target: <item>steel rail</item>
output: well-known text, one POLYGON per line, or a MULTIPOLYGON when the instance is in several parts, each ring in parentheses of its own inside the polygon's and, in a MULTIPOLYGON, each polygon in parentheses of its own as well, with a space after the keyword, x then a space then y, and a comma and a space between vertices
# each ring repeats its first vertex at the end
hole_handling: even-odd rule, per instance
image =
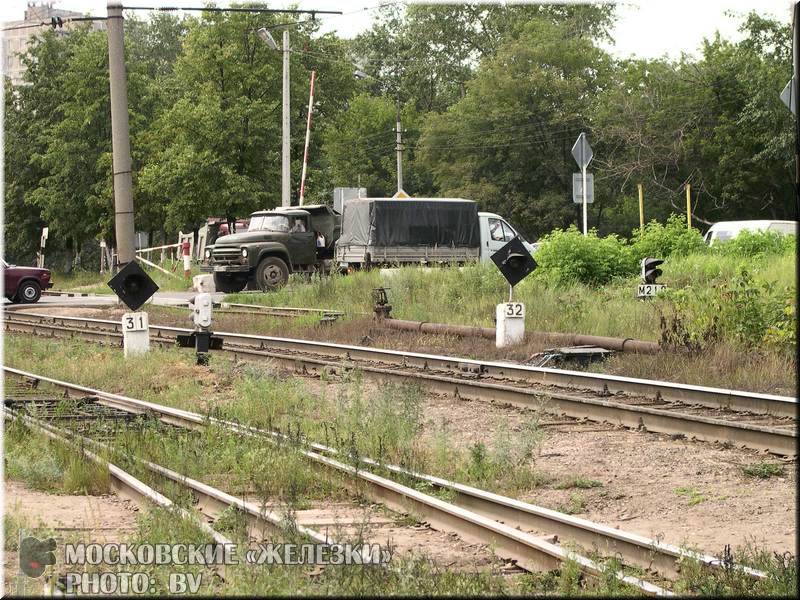
MULTIPOLYGON (((605 395, 623 394, 747 412, 768 414, 778 417, 797 417, 797 398, 729 389, 594 373, 523 365, 505 362, 489 361, 316 341, 226 332, 214 332, 227 342, 264 349, 269 348, 312 353, 354 360, 361 360, 423 369, 467 372, 478 378, 493 378, 512 379, 540 385, 590 390, 605 395)), ((15 313, 12 319, 71 323, 85 327, 93 324, 121 333, 121 324, 115 321, 28 313, 15 313)), ((151 332, 157 337, 173 337, 189 330, 168 326, 150 325, 151 332)))
MULTIPOLYGON (((646 569, 650 569, 665 577, 677 577, 682 559, 696 560, 707 567, 716 568, 722 564, 720 560, 710 555, 683 550, 675 546, 530 504, 432 476, 413 472, 394 465, 385 465, 367 458, 361 462, 369 467, 385 469, 394 474, 414 479, 454 493, 453 504, 485 517, 522 529, 540 531, 573 541, 583 547, 621 555, 627 563, 646 569)), ((274 441, 287 438, 282 434, 157 404, 89 388, 6 367, 4 371, 31 380, 39 380, 53 384, 81 397, 90 395, 112 407, 149 413, 155 416, 161 415, 165 422, 175 424, 183 419, 185 427, 194 428, 210 423, 247 435, 274 441)), ((304 453, 307 458, 333 469, 335 464, 325 460, 326 456, 336 456, 336 449, 312 442, 304 453)), ((353 467, 338 462, 336 469, 353 474, 353 467)), ((744 569, 750 577, 764 578, 763 573, 750 569, 744 569)), ((375 498, 384 498, 385 494, 373 484, 371 488, 375 498)), ((363 472, 355 471, 356 476, 361 477, 363 472)))
MULTIPOLYGON (((273 511, 263 510, 253 503, 246 501, 194 479, 147 460, 136 457, 130 457, 137 463, 142 465, 152 472, 176 483, 192 491, 198 498, 198 507, 202 513, 216 519, 225 509, 233 507, 244 513, 252 529, 258 524, 265 524, 279 534, 285 532, 283 516, 273 511)), ((5 407, 6 412, 36 428, 49 437, 66 441, 64 437, 92 446, 99 450, 109 450, 108 445, 71 431, 52 426, 34 417, 18 414, 15 410, 5 407)), ((328 536, 306 526, 295 524, 295 530, 312 542, 336 546, 328 536)), ((127 474, 118 467, 108 463, 110 471, 113 466, 115 472, 125 474, 128 479, 138 483, 137 487, 132 490, 137 493, 141 489, 146 488, 162 500, 158 503, 164 506, 174 506, 170 501, 145 484, 127 474)), ((209 525, 201 521, 199 526, 212 535, 217 543, 232 544, 230 540, 214 531, 209 525)), ((84 453, 93 460, 103 462, 100 457, 84 448, 84 453)), ((182 515, 189 516, 192 514, 182 508, 178 508, 182 515)), ((74 441, 71 446, 80 448, 74 441)))
MULTIPOLYGON (((77 444, 64 435, 66 431, 50 426, 35 418, 25 415, 19 414, 16 410, 5 407, 5 412, 13 419, 18 419, 27 425, 36 429, 43 435, 67 445, 78 451, 98 465, 107 465, 112 489, 115 493, 136 503, 140 508, 144 508, 148 503, 164 508, 176 510, 184 517, 193 521, 218 544, 225 545, 233 544, 231 540, 185 509, 174 504, 170 499, 114 464, 105 460, 98 455, 77 444)), ((94 442, 86 438, 82 438, 82 442, 94 442)))
MULTIPOLYGON (((372 499, 396 511, 421 515, 434 529, 455 532, 467 542, 491 545, 501 556, 512 559, 521 567, 530 571, 555 569, 568 560, 575 561, 583 571, 592 576, 603 576, 607 571, 607 567, 555 544, 490 518, 423 493, 406 486, 306 449, 297 448, 302 455, 337 475, 344 475, 356 482, 355 489, 367 493, 372 499)), ((174 423, 176 418, 183 418, 191 426, 212 421, 197 414, 115 394, 108 393, 5 367, 4 371, 33 380, 50 383, 71 392, 83 395, 90 394, 102 402, 107 399, 116 407, 127 406, 141 412, 166 415, 169 423, 174 423)), ((650 582, 615 571, 614 577, 648 595, 671 595, 668 591, 650 582)), ((229 495, 228 500, 243 502, 229 495)), ((244 432, 246 427, 238 430, 244 432)))
MULTIPOLYGON (((451 493, 451 503, 514 527, 528 531, 537 531, 572 541, 584 548, 590 548, 607 554, 623 556, 625 562, 668 578, 679 576, 681 560, 694 560, 706 567, 717 569, 724 567, 723 561, 711 555, 684 549, 636 534, 624 531, 549 509, 441 478, 412 471, 396 465, 382 463, 367 457, 359 457, 359 464, 414 480, 451 493)), ((214 419, 215 423, 245 434, 274 440, 293 441, 284 434, 218 419, 214 419)), ((310 442, 307 447, 314 452, 329 456, 339 456, 336 449, 318 443, 310 442)), ((735 568, 752 578, 763 579, 767 576, 761 571, 735 564, 735 568)))
MULTIPOLYGON (((520 387, 524 382, 497 383, 484 377, 454 377, 452 371, 437 372, 424 365, 411 367, 405 362, 406 370, 383 366, 381 362, 355 363, 352 352, 346 351, 344 360, 328 360, 325 353, 310 356, 301 354, 297 349, 282 354, 265 345, 274 340, 294 343, 316 349, 333 347, 352 348, 368 351, 373 349, 302 340, 293 340, 215 332, 229 344, 222 349, 241 359, 272 362, 305 374, 311 374, 357 368, 373 380, 402 383, 415 382, 433 392, 451 395, 464 399, 505 403, 525 409, 540 409, 546 412, 616 424, 628 428, 746 447, 782 456, 795 456, 797 452, 797 433, 794 419, 788 429, 691 414, 666 407, 657 408, 605 399, 596 395, 584 396, 546 389, 520 387), (246 338, 252 342, 244 346, 231 344, 246 338), (269 349, 256 349, 255 342, 269 349)), ((120 324, 110 321, 72 317, 44 317, 51 322, 39 322, 40 315, 24 315, 35 319, 17 320, 15 315, 5 323, 6 329, 35 333, 48 330, 55 336, 65 333, 120 343, 120 324), (69 323, 74 326, 65 328, 57 322, 69 323)), ((156 343, 172 345, 177 334, 191 331, 187 329, 151 325, 152 340, 156 343)), ((396 353, 407 357, 415 353, 396 353)), ((395 352, 381 349, 380 353, 395 352)))

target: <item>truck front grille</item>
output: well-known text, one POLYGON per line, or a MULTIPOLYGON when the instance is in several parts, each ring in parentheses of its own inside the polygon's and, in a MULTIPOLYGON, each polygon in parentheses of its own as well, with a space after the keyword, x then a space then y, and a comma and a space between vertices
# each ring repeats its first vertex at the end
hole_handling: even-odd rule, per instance
POLYGON ((214 263, 221 265, 241 264, 241 250, 237 247, 215 247, 212 254, 214 263))

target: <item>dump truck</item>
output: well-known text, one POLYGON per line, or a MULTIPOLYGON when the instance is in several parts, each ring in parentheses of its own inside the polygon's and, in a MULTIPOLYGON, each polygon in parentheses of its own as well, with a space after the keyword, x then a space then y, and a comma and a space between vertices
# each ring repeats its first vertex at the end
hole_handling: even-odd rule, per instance
POLYGON ((327 205, 308 205, 299 207, 284 207, 252 213, 246 232, 222 236, 215 240, 213 247, 206 250, 205 259, 209 268, 213 271, 215 286, 218 291, 228 293, 239 292, 246 288, 273 291, 285 285, 291 273, 315 273, 328 274, 334 267, 333 256, 335 243, 340 234, 341 216, 327 205))
POLYGON ((491 255, 513 238, 519 236, 532 253, 535 249, 502 217, 493 213, 478 212, 476 201, 458 198, 362 198, 346 201, 343 215, 324 205, 279 208, 255 212, 251 216, 247 232, 221 236, 205 252, 203 270, 213 272, 216 290, 227 293, 237 292, 246 288, 272 291, 284 285, 291 273, 329 273, 335 269, 346 272, 351 270, 408 265, 462 264, 489 260, 491 255))

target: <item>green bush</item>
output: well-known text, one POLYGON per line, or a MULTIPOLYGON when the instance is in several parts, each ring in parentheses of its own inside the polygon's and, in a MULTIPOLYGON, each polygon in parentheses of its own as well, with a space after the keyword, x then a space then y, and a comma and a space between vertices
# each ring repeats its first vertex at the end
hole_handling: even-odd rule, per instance
POLYGON ((595 285, 605 284, 615 278, 632 276, 638 271, 637 262, 627 242, 613 234, 606 237, 598 237, 596 230, 592 230, 585 237, 573 225, 568 230, 557 229, 543 238, 535 257, 538 264, 536 275, 556 284, 574 282, 579 282, 595 285))
POLYGON ((668 218, 666 226, 656 221, 651 221, 642 229, 635 229, 631 243, 632 252, 637 261, 645 257, 660 258, 664 259, 670 256, 684 256, 695 253, 705 253, 708 249, 698 229, 687 229, 684 218, 674 214, 668 218))
POLYGON ((779 255, 796 251, 796 237, 792 235, 783 235, 769 231, 751 232, 746 230, 741 232, 734 238, 725 242, 717 243, 712 247, 714 251, 723 255, 741 257, 752 257, 762 255, 779 255))
POLYGON ((766 344, 793 353, 796 347, 795 322, 796 301, 793 288, 780 286, 770 281, 756 282, 751 273, 741 265, 738 272, 731 280, 717 285, 698 288, 690 286, 680 289, 666 291, 660 299, 660 308, 667 308, 668 317, 662 311, 662 342, 669 346, 684 346, 692 350, 702 350, 706 345, 721 340, 730 340, 744 348, 758 348, 766 344))

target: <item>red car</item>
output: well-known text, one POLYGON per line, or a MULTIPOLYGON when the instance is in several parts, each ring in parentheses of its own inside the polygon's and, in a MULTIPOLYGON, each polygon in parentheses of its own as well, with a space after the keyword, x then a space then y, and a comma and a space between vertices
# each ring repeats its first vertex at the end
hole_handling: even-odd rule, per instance
POLYGON ((16 266, 7 264, 4 260, 1 260, 4 279, 4 295, 13 302, 35 303, 40 299, 42 290, 52 287, 51 273, 48 269, 33 267, 16 266))

